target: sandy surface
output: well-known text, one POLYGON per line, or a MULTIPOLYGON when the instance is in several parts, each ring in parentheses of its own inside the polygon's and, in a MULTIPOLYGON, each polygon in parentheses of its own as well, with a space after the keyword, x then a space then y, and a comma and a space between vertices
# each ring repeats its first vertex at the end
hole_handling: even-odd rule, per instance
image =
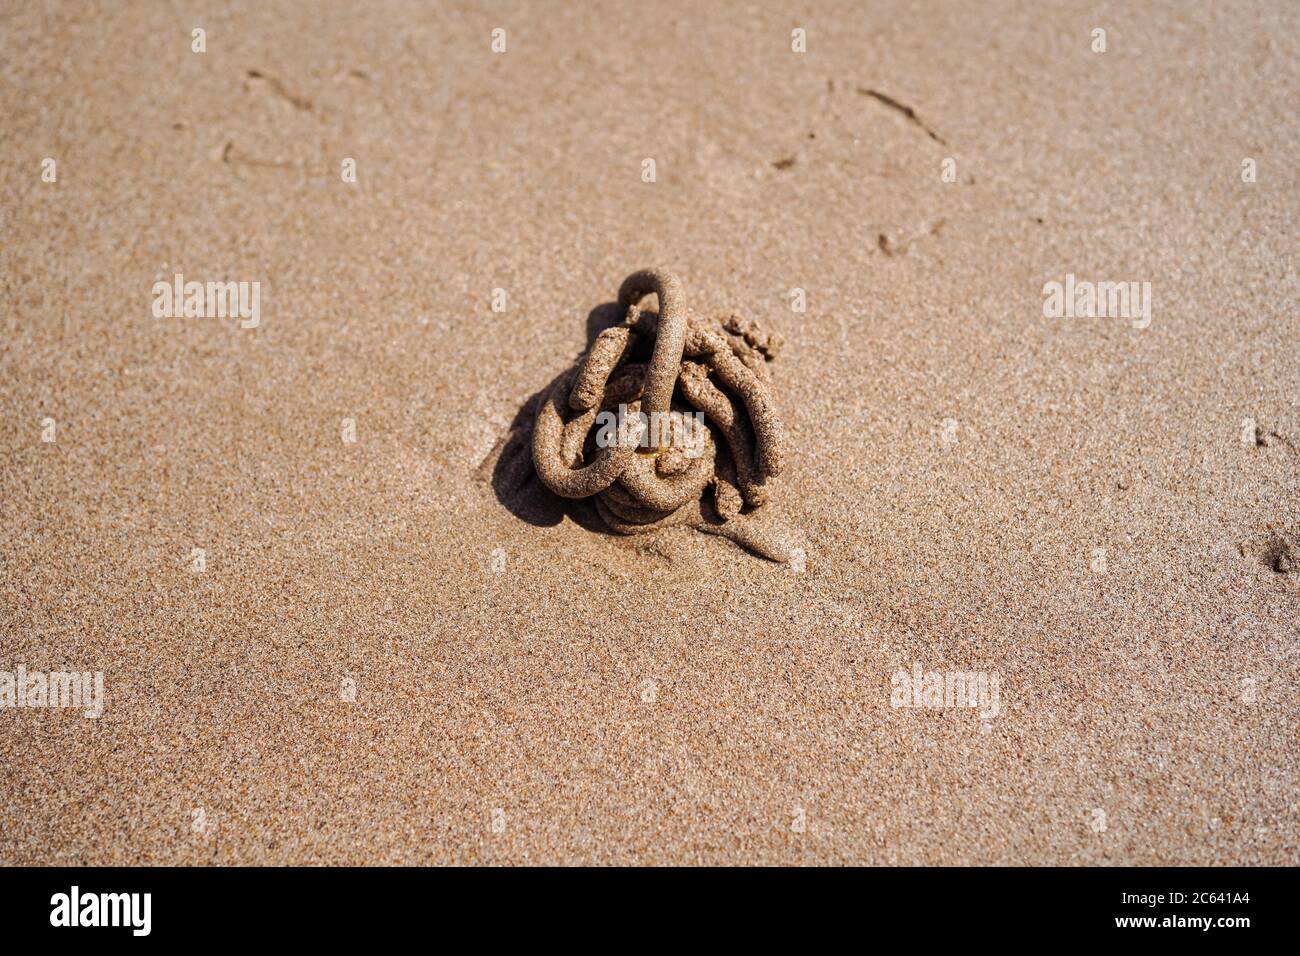
POLYGON ((52 709, 0 709, 0 862, 979 863, 1298 863, 1300 610, 1300 535, 1300 361, 1296 251, 1300 8, 1277 3, 997 4, 742 5, 492 5, 242 3, 234 6, 4 3, 0 21, 2 139, 0 669, 104 671, 103 717, 52 709), (656 263, 677 271, 695 308, 737 310, 779 327, 789 344, 772 369, 792 447, 779 507, 802 536, 803 570, 767 562, 685 528, 643 540, 609 536, 529 490, 493 487, 494 451, 529 397, 572 362, 626 273, 656 263), (151 315, 151 284, 180 270, 188 279, 262 282, 261 325, 151 315), (1155 308, 1147 329, 1120 318, 1045 319, 1042 286, 1069 274, 1097 281, 1150 281, 1155 308), (914 665, 998 676, 1001 712, 891 707, 891 674, 914 665), (793 28, 807 29, 807 53, 790 52, 793 28), (191 52, 193 27, 207 29, 207 53, 191 52))

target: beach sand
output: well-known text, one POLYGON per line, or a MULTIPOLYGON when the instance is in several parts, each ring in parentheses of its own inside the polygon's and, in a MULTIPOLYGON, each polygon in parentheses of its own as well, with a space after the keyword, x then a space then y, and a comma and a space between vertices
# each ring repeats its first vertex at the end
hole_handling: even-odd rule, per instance
POLYGON ((0 709, 0 864, 434 863, 1297 864, 1300 745, 1300 333, 1296 253, 1300 9, 1293 3, 1027 3, 730 4, 432 5, 402 0, 369 4, 5 4, 0 19, 1 192, 0 671, 103 671, 103 716, 49 708, 0 709), (772 511, 796 530, 804 560, 777 565, 690 529, 624 538, 508 476, 500 455, 527 401, 577 358, 629 272, 654 265, 676 272, 694 309, 741 312, 780 330, 788 344, 770 370, 791 448, 772 511), (153 283, 185 279, 261 282, 260 321, 153 316, 153 283), (1045 282, 1149 281, 1152 319, 1044 317, 1045 282), (894 707, 894 674, 914 667, 997 679, 997 707, 894 707))

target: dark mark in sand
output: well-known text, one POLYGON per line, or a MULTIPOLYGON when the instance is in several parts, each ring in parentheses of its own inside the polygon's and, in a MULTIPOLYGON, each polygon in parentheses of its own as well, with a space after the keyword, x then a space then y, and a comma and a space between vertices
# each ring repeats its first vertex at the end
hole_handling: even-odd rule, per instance
POLYGON ((272 92, 289 103, 296 109, 306 112, 312 112, 314 108, 310 100, 292 93, 276 78, 263 73, 256 69, 248 69, 245 74, 249 79, 263 82, 267 84, 272 92))
POLYGON ((903 114, 907 119, 927 133, 929 137, 946 146, 947 142, 925 123, 919 117, 913 108, 887 95, 872 89, 857 87, 857 93, 873 98, 879 102, 903 114))

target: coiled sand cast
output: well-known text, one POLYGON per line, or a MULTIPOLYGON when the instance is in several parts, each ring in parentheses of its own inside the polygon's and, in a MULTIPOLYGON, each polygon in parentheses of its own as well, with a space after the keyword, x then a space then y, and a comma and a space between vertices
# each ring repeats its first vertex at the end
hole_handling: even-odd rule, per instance
POLYGON ((570 499, 592 498, 602 520, 616 533, 638 534, 682 524, 725 537, 766 558, 784 562, 792 558, 786 535, 753 517, 768 504, 772 482, 783 466, 784 433, 771 399, 766 363, 774 358, 781 339, 736 314, 707 320, 685 306, 679 281, 666 270, 637 271, 622 283, 617 301, 627 315, 621 324, 602 331, 572 370, 562 376, 541 403, 534 424, 532 447, 535 471, 551 492, 570 499), (621 407, 631 427, 601 429, 621 407), (658 313, 640 311, 639 302, 651 292, 658 297, 658 313), (712 488, 711 508, 705 495, 712 488))

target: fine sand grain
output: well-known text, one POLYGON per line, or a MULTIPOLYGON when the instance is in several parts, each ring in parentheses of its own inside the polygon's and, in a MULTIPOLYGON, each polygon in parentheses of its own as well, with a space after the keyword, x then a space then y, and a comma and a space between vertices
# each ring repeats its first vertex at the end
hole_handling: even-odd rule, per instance
POLYGON ((0 708, 0 863, 793 863, 1296 864, 1299 854, 1300 338, 1296 252, 1300 8, 1292 1, 1115 3, 617 4, 6 3, 0 4, 0 283, 0 671, 103 671, 104 713, 0 708), (606 323, 622 277, 651 264, 674 270, 693 309, 757 318, 786 339, 771 373, 788 447, 772 505, 798 533, 803 560, 778 565, 685 527, 633 538, 605 533, 588 505, 559 502, 517 468, 535 401, 606 323), (151 285, 182 272, 187 280, 261 282, 259 326, 228 318, 155 318, 151 285), (1044 288, 1065 279, 1151 283, 1151 320, 1044 317, 1044 288), (997 710, 895 706, 894 673, 914 668, 997 680, 997 710))

